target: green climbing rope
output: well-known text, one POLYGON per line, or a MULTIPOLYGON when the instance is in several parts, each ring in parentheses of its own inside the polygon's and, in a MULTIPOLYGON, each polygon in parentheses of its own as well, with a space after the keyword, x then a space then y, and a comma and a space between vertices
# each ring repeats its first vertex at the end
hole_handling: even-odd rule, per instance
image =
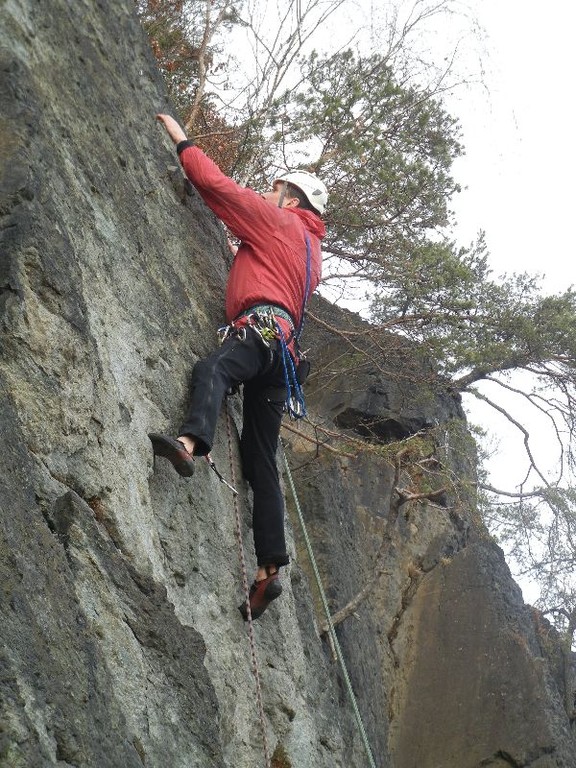
POLYGON ((289 483, 295 504, 305 543, 319 591, 327 622, 328 629, 341 670, 361 737, 371 768, 377 768, 353 690, 330 612, 327 600, 306 526, 283 444, 282 451, 289 483))

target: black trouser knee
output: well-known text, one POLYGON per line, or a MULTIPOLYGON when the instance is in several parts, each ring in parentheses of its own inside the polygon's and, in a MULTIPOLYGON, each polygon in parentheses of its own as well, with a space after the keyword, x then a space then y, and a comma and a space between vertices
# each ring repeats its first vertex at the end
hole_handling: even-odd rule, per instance
POLYGON ((193 369, 191 387, 191 398, 187 417, 180 429, 179 434, 191 436, 196 441, 195 454, 202 455, 208 454, 212 446, 218 417, 223 399, 227 391, 240 383, 255 378, 269 366, 270 353, 254 331, 247 333, 244 340, 233 335, 208 357, 198 362, 193 369))

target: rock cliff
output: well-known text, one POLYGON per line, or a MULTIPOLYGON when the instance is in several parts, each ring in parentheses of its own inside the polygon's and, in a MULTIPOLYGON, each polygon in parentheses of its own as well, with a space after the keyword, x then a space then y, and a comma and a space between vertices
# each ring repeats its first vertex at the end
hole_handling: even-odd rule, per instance
MULTIPOLYGON (((171 147, 153 116, 167 108, 162 82, 129 0, 0 0, 0 344, 0 767, 138 768, 252 768, 265 764, 248 637, 236 607, 242 598, 231 494, 202 463, 192 482, 179 478, 164 461, 154 468, 146 432, 175 429, 183 414, 191 366, 211 347, 220 321, 229 256, 222 228, 183 179, 171 147)), ((331 443, 331 450, 318 448, 311 427, 285 433, 284 446, 332 610, 342 608, 370 582, 369 592, 337 629, 366 732, 379 768, 575 767, 576 741, 563 704, 568 692, 554 632, 522 600, 499 551, 477 520, 469 488, 474 478, 474 459, 456 397, 405 373, 405 355, 373 353, 359 366, 357 345, 344 344, 337 328, 363 333, 360 320, 317 299, 307 329, 316 365, 308 396, 313 420, 330 430, 367 438, 372 451, 331 443), (433 428, 430 485, 422 501, 400 498, 393 488, 406 477, 394 442, 433 428), (447 472, 458 481, 439 494, 447 472)), ((291 565, 284 573, 285 594, 254 627, 268 746, 274 768, 358 768, 369 765, 338 666, 333 663, 292 497, 288 495, 291 565)), ((235 470, 247 560, 252 564, 248 491, 240 477, 237 449, 238 399, 231 401, 229 431, 223 414, 213 457, 226 476, 235 470)))

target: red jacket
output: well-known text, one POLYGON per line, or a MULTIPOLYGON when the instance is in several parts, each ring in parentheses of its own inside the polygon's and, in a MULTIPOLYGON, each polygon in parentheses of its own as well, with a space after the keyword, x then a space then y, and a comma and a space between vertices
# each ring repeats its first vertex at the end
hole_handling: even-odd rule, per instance
MULTIPOLYGON (((182 142, 178 147, 181 162, 188 178, 194 185, 208 206, 241 242, 230 271, 226 291, 226 319, 229 324, 243 311, 256 304, 272 304, 282 307, 291 315, 297 328, 300 322, 306 281, 306 255, 305 232, 309 234, 312 255, 309 296, 319 283, 321 272, 321 252, 320 241, 325 235, 325 225, 316 213, 298 208, 279 208, 267 202, 254 191, 239 185, 221 172, 217 165, 196 146, 182 142)), ((283 331, 287 332, 286 326, 282 321, 283 331)))

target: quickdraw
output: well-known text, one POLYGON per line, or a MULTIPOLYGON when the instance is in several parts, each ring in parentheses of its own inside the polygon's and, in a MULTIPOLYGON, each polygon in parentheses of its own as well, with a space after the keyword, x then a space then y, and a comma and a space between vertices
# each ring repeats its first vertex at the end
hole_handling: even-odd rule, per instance
POLYGON ((246 339, 246 326, 237 327, 233 323, 228 325, 221 327, 217 329, 217 333, 219 344, 221 345, 229 338, 233 336, 237 337, 242 341, 246 339))
POLYGON ((235 336, 242 341, 245 340, 248 327, 252 328, 260 337, 267 346, 270 346, 270 342, 277 339, 276 322, 275 316, 271 308, 267 308, 265 312, 261 310, 241 315, 243 321, 242 325, 235 325, 239 318, 228 325, 218 328, 217 333, 220 345, 230 337, 235 336))

